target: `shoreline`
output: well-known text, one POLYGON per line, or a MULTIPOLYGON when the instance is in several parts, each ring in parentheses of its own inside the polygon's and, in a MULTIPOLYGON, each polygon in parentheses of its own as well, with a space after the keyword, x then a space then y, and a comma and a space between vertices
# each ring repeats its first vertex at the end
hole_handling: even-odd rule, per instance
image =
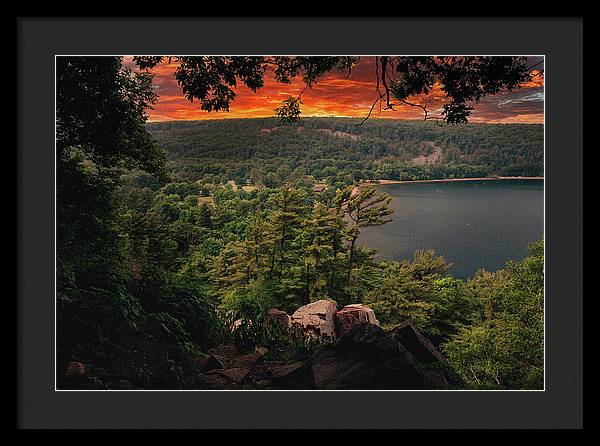
POLYGON ((465 178, 440 179, 418 180, 366 180, 361 182, 360 184, 367 184, 384 185, 399 184, 422 183, 443 183, 450 182, 473 181, 490 181, 513 180, 544 180, 544 177, 533 177, 529 176, 525 177, 521 176, 499 176, 497 177, 487 177, 465 178))

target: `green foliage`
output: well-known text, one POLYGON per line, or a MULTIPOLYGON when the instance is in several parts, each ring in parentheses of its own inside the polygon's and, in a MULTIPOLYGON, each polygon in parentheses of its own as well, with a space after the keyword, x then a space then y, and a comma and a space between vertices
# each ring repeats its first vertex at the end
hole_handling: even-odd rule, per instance
POLYGON ((195 184, 175 183, 160 191, 161 181, 165 180, 164 155, 145 129, 146 110, 156 98, 148 73, 135 74, 122 66, 120 57, 58 57, 57 62, 57 328, 58 337, 57 354, 60 363, 77 359, 93 365, 102 365, 129 350, 135 338, 144 346, 160 341, 172 351, 185 355, 213 344, 223 333, 223 324, 205 295, 201 275, 190 274, 189 263, 179 271, 191 247, 196 245, 202 229, 193 226, 205 224, 211 212, 197 206, 197 200, 188 200, 201 191, 195 184))
POLYGON ((530 245, 530 253, 522 262, 509 262, 506 268, 493 273, 481 271, 466 283, 445 275, 448 265, 431 251, 416 252, 413 262, 381 262, 376 270, 368 270, 369 279, 363 301, 374 310, 384 327, 391 328, 409 319, 436 344, 440 344, 455 373, 471 388, 486 389, 490 388, 537 389, 543 387, 543 261, 543 241, 530 245))
POLYGON ((58 265, 57 272, 57 279, 60 285, 76 286, 84 288, 89 286, 102 287, 119 280, 119 264, 122 259, 118 244, 118 216, 116 212, 116 200, 113 183, 110 179, 98 176, 84 161, 81 151, 72 150, 57 165, 57 174, 60 180, 57 184, 57 221, 56 236, 58 265))
POLYGON ((450 341, 444 345, 444 351, 453 367, 472 388, 493 388, 538 389, 543 388, 543 339, 544 335, 543 318, 543 302, 544 298, 543 281, 543 241, 530 245, 530 253, 521 263, 510 262, 497 280, 501 282, 487 291, 484 303, 487 310, 482 320, 470 326, 466 326, 450 341))
POLYGON ((167 294, 168 299, 164 302, 163 309, 178 320, 183 328, 189 335, 192 341, 202 349, 207 349, 223 339, 226 332, 226 328, 218 313, 217 309, 208 299, 203 291, 195 284, 190 285, 179 280, 173 287, 172 295, 167 294))
POLYGON ((57 147, 57 158, 59 163, 70 148, 77 148, 85 154, 85 158, 93 162, 101 175, 108 175, 110 170, 122 167, 132 168, 137 167, 157 175, 163 175, 164 154, 153 141, 145 128, 146 111, 157 99, 151 83, 152 77, 149 73, 134 73, 129 69, 122 66, 121 57, 58 57, 56 61, 57 147))
POLYGON ((168 196, 171 195, 178 195, 179 199, 183 199, 189 196, 195 196, 199 195, 200 188, 199 188, 198 184, 183 182, 177 183, 168 183, 159 191, 163 194, 168 196))
POLYGON ((181 321, 166 312, 162 312, 158 313, 152 313, 148 314, 147 321, 150 333, 154 333, 155 335, 159 335, 162 339, 166 340, 166 346, 170 349, 181 349, 186 352, 191 354, 199 352, 196 346, 192 341, 190 334, 185 330, 181 321))
POLYGON ((268 350, 268 359, 289 362, 300 361, 306 361, 310 359, 317 348, 332 341, 326 339, 320 340, 310 336, 306 336, 302 328, 294 327, 288 329, 273 324, 269 325, 264 323, 264 317, 254 318, 256 319, 241 319, 240 325, 236 326, 234 333, 234 343, 241 351, 252 351, 257 347, 266 347, 268 350))
POLYGON ((292 361, 305 361, 309 359, 316 348, 329 340, 318 340, 313 337, 307 336, 301 328, 294 326, 289 329, 278 324, 268 323, 267 318, 268 309, 272 307, 267 296, 256 296, 265 290, 258 290, 254 289, 250 289, 246 296, 239 296, 234 306, 226 307, 231 309, 226 312, 228 324, 232 333, 234 344, 242 351, 254 351, 256 347, 265 347, 269 350, 268 357, 275 360, 292 361))
POLYGON ((379 193, 374 186, 368 186, 366 187, 348 187, 336 196, 336 201, 341 208, 345 208, 346 214, 352 223, 347 227, 345 234, 350 243, 348 262, 348 285, 352 286, 353 273, 356 257, 356 242, 360 234, 361 227, 380 226, 392 220, 384 217, 393 214, 393 209, 388 206, 392 198, 384 193, 379 193))
POLYGON ((431 314, 431 319, 428 328, 428 333, 436 343, 446 340, 452 335, 456 334, 462 328, 471 324, 478 319, 481 309, 481 304, 468 289, 463 281, 449 276, 434 280, 433 293, 435 297, 431 314))
POLYGON ((87 289, 81 289, 73 287, 60 287, 57 293, 57 355, 59 359, 64 359, 66 355, 73 360, 77 359, 93 363, 109 354, 113 348, 113 343, 126 333, 138 327, 143 322, 143 310, 138 299, 122 289, 102 289, 91 287, 87 289))
MULTIPOLYGON (((147 74, 135 74, 121 65, 121 57, 58 57, 57 62, 57 113, 57 255, 60 259, 58 283, 71 282, 80 287, 94 286, 103 287, 121 280, 117 206, 115 194, 117 177, 123 167, 144 169, 164 179, 164 154, 153 141, 144 126, 146 119, 145 110, 157 99, 151 84, 151 76, 147 74)), ((136 198, 131 201, 144 201, 136 198)))
POLYGON ((247 287, 236 289, 224 297, 221 304, 221 308, 229 314, 234 315, 235 319, 243 319, 248 321, 252 320, 256 321, 261 315, 266 314, 268 310, 276 306, 276 284, 269 281, 253 281, 247 287))
POLYGON ((374 310, 384 327, 392 328, 409 319, 419 328, 430 335, 439 334, 439 329, 435 326, 434 317, 437 311, 442 311, 444 302, 439 297, 440 283, 445 284, 443 276, 447 271, 449 266, 441 256, 436 256, 432 250, 415 252, 413 261, 389 262, 381 262, 376 282, 365 295, 364 302, 374 310))

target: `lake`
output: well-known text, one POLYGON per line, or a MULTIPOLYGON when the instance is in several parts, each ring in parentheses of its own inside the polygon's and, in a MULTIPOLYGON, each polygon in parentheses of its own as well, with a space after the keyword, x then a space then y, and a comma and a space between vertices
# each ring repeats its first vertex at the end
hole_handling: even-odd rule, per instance
POLYGON ((453 264, 450 271, 454 276, 461 278, 471 277, 480 268, 493 271, 504 267, 507 260, 520 260, 527 254, 527 244, 543 238, 543 180, 500 180, 496 181, 474 181, 379 185, 378 189, 392 196, 391 206, 396 211, 392 215, 393 221, 382 226, 364 228, 359 239, 359 243, 378 250, 377 260, 387 259, 391 260, 412 259, 415 249, 433 249, 453 264))

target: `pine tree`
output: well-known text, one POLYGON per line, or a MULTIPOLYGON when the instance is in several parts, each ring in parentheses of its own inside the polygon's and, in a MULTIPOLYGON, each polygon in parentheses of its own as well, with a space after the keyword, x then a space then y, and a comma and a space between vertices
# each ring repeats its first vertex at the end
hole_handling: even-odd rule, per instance
POLYGON ((278 262, 278 279, 282 279, 286 265, 292 259, 288 259, 287 255, 290 248, 290 243, 297 235, 302 225, 303 219, 306 209, 306 197, 303 191, 285 185, 281 189, 272 199, 275 210, 270 214, 268 222, 268 230, 267 239, 271 247, 269 276, 272 277, 275 273, 278 262))
POLYGON ((351 221, 347 231, 347 236, 349 241, 348 266, 348 286, 352 286, 352 276, 355 258, 356 246, 356 242, 359 236, 362 227, 379 226, 391 221, 391 219, 383 218, 393 213, 393 209, 388 206, 392 198, 384 193, 379 193, 375 187, 371 186, 359 187, 357 186, 352 189, 343 205, 346 210, 347 215, 351 221))
POLYGON ((305 303, 328 297, 328 283, 329 273, 332 269, 334 258, 334 249, 333 245, 336 232, 335 221, 335 216, 330 213, 326 206, 321 203, 318 203, 314 206, 311 217, 305 222, 304 232, 306 237, 307 245, 304 254, 304 262, 305 290, 304 299, 305 303))

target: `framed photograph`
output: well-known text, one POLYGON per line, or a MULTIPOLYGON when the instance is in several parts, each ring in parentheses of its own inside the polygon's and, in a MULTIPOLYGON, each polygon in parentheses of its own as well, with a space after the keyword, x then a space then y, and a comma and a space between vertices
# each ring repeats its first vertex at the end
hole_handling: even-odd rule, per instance
POLYGON ((152 20, 19 20, 19 268, 18 427, 139 428, 537 428, 582 428, 582 20, 385 19, 385 28, 378 19, 208 19, 152 20), (406 38, 418 29, 432 30, 408 47, 406 38))

